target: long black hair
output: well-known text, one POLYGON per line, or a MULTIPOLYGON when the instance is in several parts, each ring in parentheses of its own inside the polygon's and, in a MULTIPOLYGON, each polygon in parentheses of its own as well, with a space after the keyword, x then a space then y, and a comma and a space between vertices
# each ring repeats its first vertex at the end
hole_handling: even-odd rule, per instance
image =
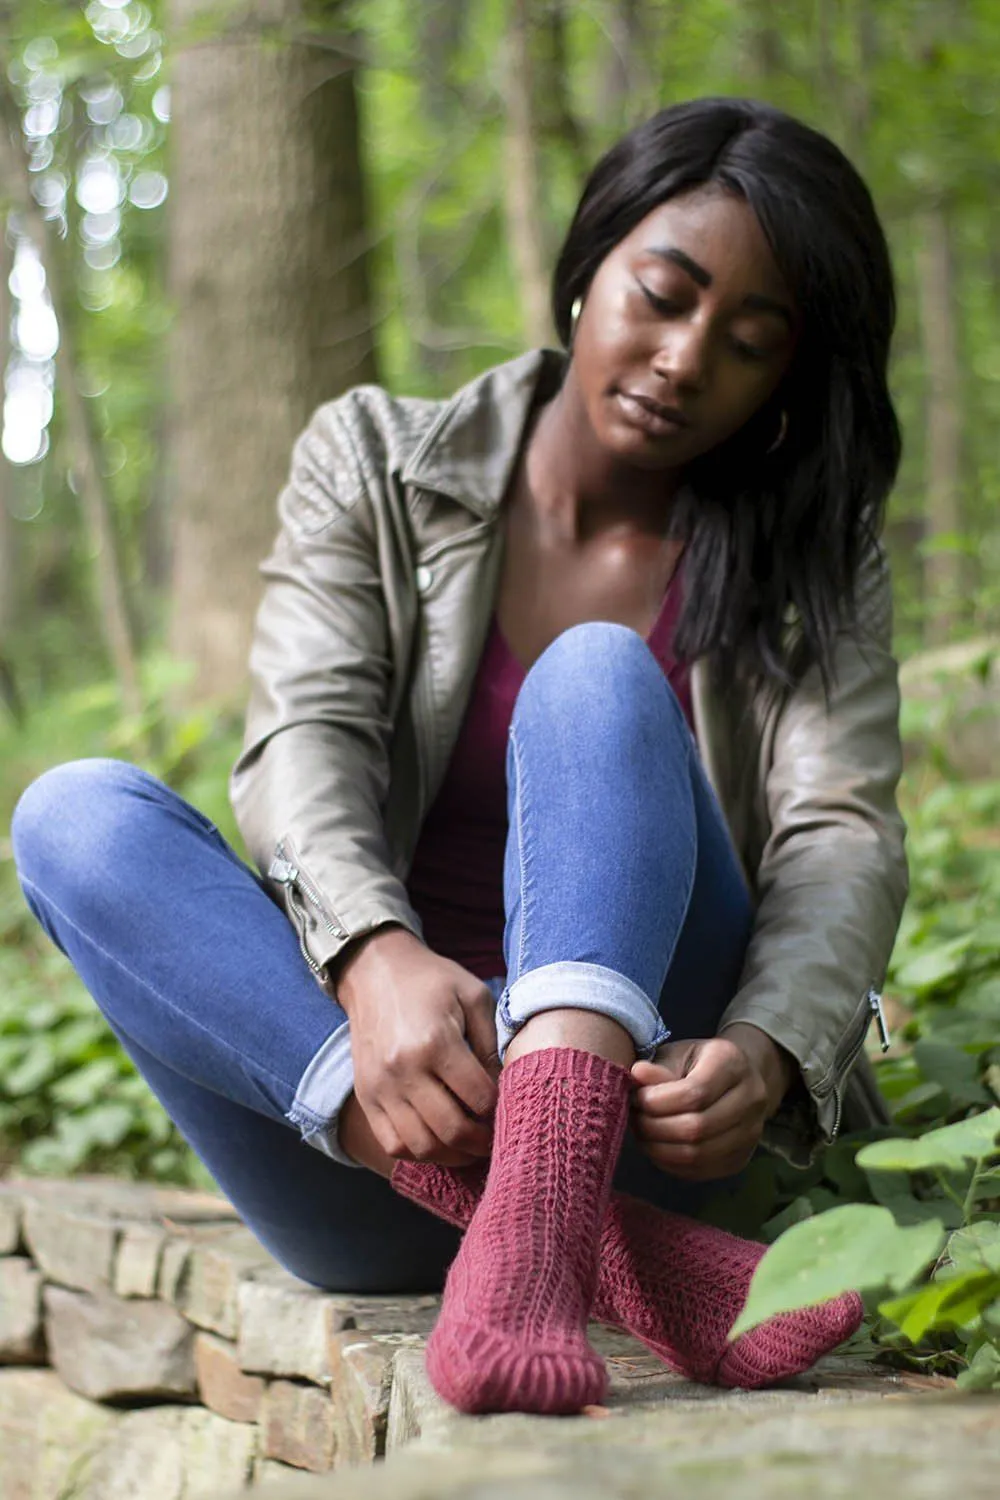
POLYGON ((672 530, 686 539, 684 603, 676 637, 677 653, 687 660, 715 651, 727 667, 785 686, 814 662, 830 686, 837 631, 856 624, 855 581, 861 556, 877 537, 901 453, 900 429, 887 385, 887 365, 895 315, 895 291, 888 248, 869 191, 855 168, 831 140, 771 105, 740 98, 706 98, 665 109, 627 134, 599 161, 589 178, 556 264, 552 307, 559 336, 569 346, 572 302, 585 294, 602 259, 654 208, 680 193, 711 182, 741 196, 752 207, 802 315, 802 336, 792 365, 774 396, 731 439, 690 465, 672 519, 672 530), (787 436, 769 456, 783 410, 787 412, 787 436), (796 621, 794 654, 789 651, 785 625, 796 621))

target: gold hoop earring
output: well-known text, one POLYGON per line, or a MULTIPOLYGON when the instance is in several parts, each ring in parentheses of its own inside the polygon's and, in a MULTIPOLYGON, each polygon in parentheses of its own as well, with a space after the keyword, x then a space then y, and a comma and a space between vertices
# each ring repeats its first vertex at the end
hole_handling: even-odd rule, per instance
POLYGON ((765 451, 765 456, 769 456, 775 452, 784 442, 788 431, 788 417, 787 410, 782 409, 780 416, 779 430, 776 437, 769 447, 765 451))
POLYGON ((569 333, 569 347, 571 348, 575 340, 576 332, 583 305, 583 298, 579 294, 574 300, 571 306, 570 312, 569 333))

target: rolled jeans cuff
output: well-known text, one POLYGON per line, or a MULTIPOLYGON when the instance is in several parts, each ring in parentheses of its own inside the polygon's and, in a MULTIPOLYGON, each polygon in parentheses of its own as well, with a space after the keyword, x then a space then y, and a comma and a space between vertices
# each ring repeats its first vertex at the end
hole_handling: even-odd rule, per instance
POLYGON ((285 1117, 299 1129, 304 1141, 342 1165, 356 1167, 360 1165, 344 1152, 339 1143, 339 1115, 354 1086, 353 1060, 351 1051, 349 1023, 345 1021, 325 1041, 314 1055, 302 1075, 293 1102, 285 1117))
POLYGON ((638 1058, 649 1059, 672 1034, 664 1025, 656 1005, 640 988, 625 976, 605 966, 575 961, 559 961, 530 970, 502 991, 496 1017, 499 1059, 503 1062, 506 1049, 516 1032, 535 1015, 554 1009, 578 1009, 603 1015, 617 1022, 633 1038, 638 1058))

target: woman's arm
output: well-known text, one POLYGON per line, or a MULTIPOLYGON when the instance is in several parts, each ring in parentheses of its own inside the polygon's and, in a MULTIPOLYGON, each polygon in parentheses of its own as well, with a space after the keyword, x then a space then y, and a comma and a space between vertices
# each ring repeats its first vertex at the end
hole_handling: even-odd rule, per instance
POLYGON ((796 1142, 805 1132, 813 1148, 837 1134, 845 1079, 860 1051, 875 1008, 871 996, 881 989, 908 889, 904 826, 894 797, 901 769, 897 667, 891 652, 891 588, 882 551, 873 548, 860 574, 858 590, 859 635, 843 634, 836 656, 837 676, 827 703, 817 668, 809 671, 785 702, 776 726, 766 790, 770 832, 757 872, 758 911, 738 991, 720 1022, 720 1036, 735 1022, 756 1026, 795 1058, 804 1088, 795 1090, 765 1130, 765 1140, 793 1158, 803 1159, 796 1142), (797 1111, 796 1129, 790 1129, 792 1110, 797 1111))
POLYGON ((343 401, 321 406, 294 447, 289 480, 279 499, 281 530, 262 571, 265 581, 250 657, 251 693, 243 750, 231 776, 231 799, 249 854, 283 898, 311 966, 321 972, 350 944, 390 921, 420 936, 421 928, 401 880, 392 871, 382 820, 389 778, 391 650, 378 561, 378 539, 362 466, 342 415, 343 401))

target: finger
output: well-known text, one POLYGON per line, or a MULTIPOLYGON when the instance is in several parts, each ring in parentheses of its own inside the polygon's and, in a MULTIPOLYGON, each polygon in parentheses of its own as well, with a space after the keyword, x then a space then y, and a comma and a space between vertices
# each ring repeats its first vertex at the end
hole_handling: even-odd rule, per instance
POLYGON ((390 1118, 404 1146, 414 1160, 423 1161, 430 1160, 434 1153, 445 1148, 445 1143, 440 1141, 408 1099, 398 1098, 392 1101, 390 1118))
POLYGON ((496 1100, 496 1086, 479 1059, 462 1038, 457 1036, 435 1069, 437 1076, 466 1107, 475 1116, 487 1117, 493 1112, 496 1100))
POLYGON ((712 1141, 733 1129, 747 1128, 757 1112, 748 1092, 738 1087, 729 1091, 719 1100, 704 1111, 662 1115, 646 1111, 637 1105, 633 1110, 631 1123, 634 1134, 645 1140, 689 1144, 712 1141))
POLYGON ((633 1064, 631 1072, 636 1082, 642 1085, 657 1084, 681 1079, 689 1072, 697 1055, 698 1048, 705 1043, 696 1040, 677 1043, 667 1043, 660 1047, 652 1060, 642 1059, 633 1064))
POLYGON ((732 1089, 737 1087, 747 1076, 749 1068, 745 1057, 734 1048, 715 1048, 707 1043, 697 1056, 689 1073, 682 1079, 638 1088, 633 1102, 643 1113, 663 1116, 705 1111, 732 1089))
POLYGON ((663 1170, 680 1177, 700 1179, 724 1176, 741 1169, 750 1159, 759 1141, 759 1131, 749 1131, 744 1127, 729 1132, 708 1144, 663 1143, 655 1142, 643 1143, 643 1150, 663 1170))
POLYGON ((465 1018, 466 1038, 471 1049, 494 1083, 500 1072, 495 1016, 495 1004, 489 989, 480 985, 472 995, 459 995, 465 1018))
POLYGON ((489 1155, 492 1142, 492 1132, 490 1127, 472 1118, 449 1090, 436 1079, 424 1078, 407 1095, 407 1102, 412 1106, 443 1149, 458 1151, 472 1160, 489 1155))

